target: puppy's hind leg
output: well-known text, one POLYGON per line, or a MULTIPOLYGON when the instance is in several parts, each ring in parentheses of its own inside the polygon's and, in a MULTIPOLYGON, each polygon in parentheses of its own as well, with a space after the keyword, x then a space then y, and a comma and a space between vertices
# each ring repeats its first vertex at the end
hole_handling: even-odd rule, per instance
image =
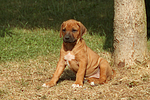
POLYGON ((107 80, 108 74, 107 76, 108 72, 108 69, 110 66, 108 62, 106 61, 108 60, 102 59, 99 63, 100 69, 100 73, 99 84, 102 84, 106 82, 107 80))
POLYGON ((99 84, 99 78, 95 78, 93 77, 91 78, 87 78, 88 82, 92 85, 99 84))
POLYGON ((87 78, 88 82, 92 85, 102 84, 106 82, 106 78, 105 80, 104 77, 97 78, 91 77, 92 78, 87 78))
MULTIPOLYGON (((104 72, 100 72, 95 74, 101 74, 99 76, 101 77, 97 78, 99 77, 95 77, 85 78, 87 79, 90 84, 91 82, 91 86, 93 83, 93 85, 98 84, 104 84, 102 83, 106 82, 106 73, 104 72)), ((94 76, 94 75, 93 74, 93 76, 94 76)))

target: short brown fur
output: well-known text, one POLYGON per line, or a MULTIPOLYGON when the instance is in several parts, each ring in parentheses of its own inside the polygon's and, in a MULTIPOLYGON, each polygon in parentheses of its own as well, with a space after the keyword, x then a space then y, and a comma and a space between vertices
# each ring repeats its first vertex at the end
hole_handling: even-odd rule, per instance
POLYGON ((79 86, 83 86, 83 82, 85 77, 88 81, 89 82, 93 82, 96 84, 102 84, 106 82, 111 79, 115 75, 115 71, 113 70, 112 69, 107 61, 108 60, 106 60, 102 58, 88 47, 87 46, 85 43, 85 42, 82 37, 86 32, 87 30, 84 25, 80 22, 71 19, 62 23, 60 30, 60 37, 64 36, 63 37, 63 41, 62 47, 60 51, 60 56, 59 61, 57 65, 56 70, 52 78, 49 82, 45 83, 46 87, 51 87, 55 85, 58 80, 60 76, 63 72, 68 63, 69 64, 69 68, 75 72, 76 72, 76 80, 74 84, 78 84, 79 86), (100 70, 100 76, 99 78, 91 77, 99 68, 100 70), (65 57, 68 53, 68 58, 65 59, 65 57), (75 57, 70 59, 69 57, 70 57, 75 57), (112 73, 112 72, 114 72, 113 76, 112 73))

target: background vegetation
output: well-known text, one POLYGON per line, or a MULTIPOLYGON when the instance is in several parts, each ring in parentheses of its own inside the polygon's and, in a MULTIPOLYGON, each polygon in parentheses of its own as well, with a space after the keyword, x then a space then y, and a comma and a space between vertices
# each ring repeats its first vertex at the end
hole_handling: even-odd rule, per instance
MULTIPOLYGON (((1 61, 5 59, 12 59, 16 57, 23 58, 28 58, 36 56, 36 55, 47 54, 49 54, 45 52, 55 51, 59 47, 57 44, 60 39, 54 34, 60 34, 58 33, 61 23, 64 21, 70 19, 75 19, 80 21, 87 27, 89 35, 97 34, 97 36, 100 36, 105 37, 96 47, 101 49, 105 49, 109 51, 112 51, 113 29, 113 1, 107 0, 52 0, 1 0, 0 3, 0 40, 1 38, 0 53, 1 61), (47 33, 41 33, 42 31, 47 33), (45 31, 47 30, 52 30, 50 31, 45 31), (27 32, 28 34, 25 33, 27 32), (53 46, 55 45, 56 47, 53 46)), ((93 47, 95 46, 94 43, 90 42, 94 45, 93 47)))
POLYGON ((73 19, 80 20, 86 27, 92 31, 98 32, 98 33, 103 35, 107 33, 112 31, 113 11, 113 1, 111 0, 63 0, 24 0, 26 1, 20 0, 6 0, 4 1, 0 1, 1 10, 0 17, 1 21, 0 25, 2 26, 6 26, 8 25, 16 27, 29 28, 33 28, 37 27, 44 28, 52 28, 58 30, 60 26, 60 25, 64 20, 73 19))

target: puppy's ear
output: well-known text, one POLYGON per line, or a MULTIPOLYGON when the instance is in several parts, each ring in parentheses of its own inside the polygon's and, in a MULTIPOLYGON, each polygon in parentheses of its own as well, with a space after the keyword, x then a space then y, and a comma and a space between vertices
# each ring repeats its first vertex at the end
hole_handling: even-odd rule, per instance
POLYGON ((61 25, 60 32, 60 39, 62 37, 62 33, 63 27, 65 22, 64 21, 61 25))
POLYGON ((85 34, 87 30, 85 26, 80 22, 77 22, 77 23, 80 28, 80 35, 81 37, 85 34))

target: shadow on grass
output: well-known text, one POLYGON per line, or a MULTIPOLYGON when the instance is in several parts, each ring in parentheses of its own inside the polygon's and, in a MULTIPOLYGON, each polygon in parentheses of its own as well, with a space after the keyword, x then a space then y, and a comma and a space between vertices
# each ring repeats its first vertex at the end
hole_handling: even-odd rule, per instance
POLYGON ((8 28, 10 27, 0 27, 0 37, 11 36, 13 35, 13 32, 10 31, 12 30, 8 28))
POLYGON ((113 19, 114 13, 113 0, 18 0, 1 0, 0 3, 0 26, 5 27, 9 25, 11 27, 15 27, 31 29, 38 28, 48 28, 56 30, 59 30, 61 23, 66 20, 71 19, 75 19, 80 21, 87 27, 88 31, 91 35, 95 34, 103 36, 106 36, 106 41, 104 47, 104 49, 108 50, 112 50, 113 36, 113 19))
POLYGON ((59 83, 65 80, 70 80, 75 81, 76 80, 76 76, 74 72, 73 71, 69 69, 65 69, 62 75, 61 76, 61 77, 58 82, 59 83))

